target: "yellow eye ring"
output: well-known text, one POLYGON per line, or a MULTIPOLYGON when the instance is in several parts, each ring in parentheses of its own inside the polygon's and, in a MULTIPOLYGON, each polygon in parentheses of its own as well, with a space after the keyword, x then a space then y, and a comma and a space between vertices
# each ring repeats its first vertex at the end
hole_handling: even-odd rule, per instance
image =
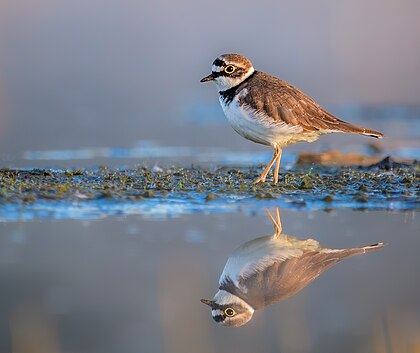
POLYGON ((235 73, 236 67, 232 65, 229 65, 224 68, 224 72, 228 74, 232 74, 234 71, 235 73))
POLYGON ((226 308, 224 311, 225 315, 229 317, 231 317, 235 315, 236 313, 234 309, 232 308, 226 308))

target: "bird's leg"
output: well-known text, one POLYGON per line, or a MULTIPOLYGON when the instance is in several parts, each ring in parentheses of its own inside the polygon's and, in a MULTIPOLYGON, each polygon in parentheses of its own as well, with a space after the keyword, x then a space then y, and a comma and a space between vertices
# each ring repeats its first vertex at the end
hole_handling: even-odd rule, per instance
POLYGON ((278 239, 282 231, 282 227, 280 217, 279 210, 280 209, 276 208, 276 219, 272 216, 268 209, 266 209, 266 211, 273 224, 274 228, 274 232, 273 237, 274 239, 278 239))
POLYGON ((278 180, 278 176, 280 165, 280 161, 282 154, 282 149, 280 147, 276 147, 277 152, 277 156, 276 161, 274 172, 274 184, 277 184, 278 180))
POLYGON ((280 234, 282 230, 282 226, 280 216, 279 208, 276 208, 276 221, 278 226, 279 232, 280 234))
POLYGON ((253 184, 256 184, 260 182, 265 182, 266 177, 271 168, 275 161, 277 157, 277 152, 278 154, 277 148, 275 148, 274 155, 272 159, 265 169, 264 170, 259 178, 254 181, 253 184))
MULTIPOLYGON (((278 235, 279 237, 282 231, 282 226, 280 217, 280 213, 278 208, 276 208, 276 219, 278 226, 278 235)), ((287 235, 283 234, 283 235, 285 239, 286 241, 287 239, 287 235)))

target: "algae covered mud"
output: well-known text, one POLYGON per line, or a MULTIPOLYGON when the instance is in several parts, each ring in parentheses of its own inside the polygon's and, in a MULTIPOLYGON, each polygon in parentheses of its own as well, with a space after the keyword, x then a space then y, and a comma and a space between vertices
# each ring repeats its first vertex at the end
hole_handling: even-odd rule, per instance
POLYGON ((364 209, 400 210, 416 209, 420 208, 419 193, 419 183, 420 171, 418 162, 398 163, 388 158, 381 162, 367 167, 298 166, 291 171, 281 173, 279 182, 276 186, 270 183, 253 185, 252 183, 258 176, 260 167, 250 167, 234 168, 229 166, 215 167, 192 166, 164 168, 158 167, 121 170, 110 170, 106 168, 70 170, 33 169, 29 170, 7 169, 0 170, 0 220, 44 218, 94 218, 116 214, 138 214, 148 216, 167 216, 198 212, 220 212, 233 211, 239 208, 256 209, 273 204, 288 208, 325 209, 341 208, 364 209))

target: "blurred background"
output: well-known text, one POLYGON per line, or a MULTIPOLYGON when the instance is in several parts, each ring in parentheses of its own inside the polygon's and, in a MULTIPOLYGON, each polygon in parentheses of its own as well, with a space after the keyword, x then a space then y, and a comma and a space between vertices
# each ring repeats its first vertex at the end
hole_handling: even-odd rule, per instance
MULTIPOLYGON (((229 127, 219 106, 215 86, 199 84, 199 79, 210 72, 212 62, 220 53, 237 52, 250 58, 256 68, 288 80, 337 115, 356 123, 363 123, 387 134, 388 144, 403 137, 408 144, 419 136, 413 134, 412 123, 418 131, 420 96, 420 25, 417 19, 420 6, 416 0, 360 0, 340 2, 330 0, 308 1, 190 1, 108 1, 0 0, 0 160, 2 166, 29 166, 42 163, 46 158, 55 166, 63 165, 62 159, 90 159, 87 164, 105 163, 118 165, 120 155, 91 149, 104 147, 130 149, 146 144, 161 146, 211 147, 216 146, 242 151, 271 151, 244 140, 229 127), (55 162, 51 162, 52 156, 27 153, 33 151, 73 151, 84 148, 88 156, 78 154, 55 155, 55 162), (415 122, 388 127, 407 117, 415 122)), ((339 137, 344 142, 367 143, 368 139, 357 137, 339 137)), ((310 148, 314 148, 335 138, 327 136, 310 148)))
MULTIPOLYGON (((380 153, 417 159, 420 154, 420 23, 418 19, 420 4, 417 0, 218 1, 166 0, 145 1, 53 0, 0 0, 0 167, 77 167, 104 164, 111 167, 132 166, 145 162, 173 163, 183 159, 195 163, 228 161, 255 165, 271 157, 272 149, 246 141, 230 128, 219 105, 216 88, 198 81, 210 72, 212 62, 220 53, 237 52, 249 57, 257 68, 288 80, 335 114, 347 120, 386 133, 378 145, 380 153)), ((287 353, 324 352, 420 352, 420 289, 416 270, 420 267, 417 212, 332 210, 325 212, 307 209, 282 211, 284 232, 304 238, 312 237, 329 247, 359 246, 380 241, 389 244, 382 251, 343 262, 285 303, 276 305, 255 316, 254 322, 236 331, 217 326, 199 299, 215 294, 218 277, 231 251, 245 241, 271 232, 271 225, 263 211, 248 212, 239 206, 229 213, 194 213, 172 218, 108 214, 105 206, 99 219, 50 219, 46 211, 29 218, 0 218, 0 353, 110 352, 280 352, 287 353)), ((286 162, 300 150, 313 151, 334 148, 346 151, 367 151, 366 146, 376 140, 358 136, 326 136, 315 143, 287 147, 283 158, 286 162)))

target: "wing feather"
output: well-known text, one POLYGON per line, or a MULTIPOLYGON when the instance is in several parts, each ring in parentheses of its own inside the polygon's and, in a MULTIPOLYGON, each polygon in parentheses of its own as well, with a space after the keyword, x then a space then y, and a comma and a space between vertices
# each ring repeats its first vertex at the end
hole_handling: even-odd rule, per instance
POLYGON ((255 309, 259 309, 285 299, 293 295, 305 287, 322 273, 338 262, 347 257, 364 252, 362 248, 356 249, 350 249, 336 250, 328 252, 320 251, 306 251, 300 256, 291 258, 273 263, 263 271, 257 271, 251 276, 245 278, 241 278, 237 286, 229 277, 221 284, 220 288, 229 292, 243 299, 255 309))
POLYGON ((246 82, 243 88, 247 88, 250 94, 244 95, 241 99, 241 103, 245 103, 257 112, 271 117, 274 123, 284 123, 296 126, 301 126, 304 133, 323 132, 321 133, 336 132, 342 132, 362 134, 368 135, 379 138, 383 136, 381 133, 348 123, 339 119, 324 109, 312 99, 291 84, 287 82, 261 72, 256 72, 251 82, 246 82))

